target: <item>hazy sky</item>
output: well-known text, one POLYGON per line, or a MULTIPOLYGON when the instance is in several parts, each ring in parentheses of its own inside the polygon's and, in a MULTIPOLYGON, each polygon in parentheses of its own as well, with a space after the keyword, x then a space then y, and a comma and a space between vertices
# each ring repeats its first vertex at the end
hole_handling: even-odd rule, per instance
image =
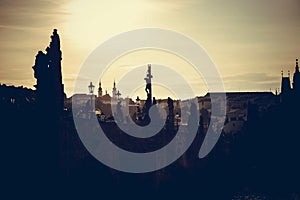
MULTIPOLYGON (((274 90, 280 86, 280 69, 290 70, 294 73, 295 59, 300 56, 300 0, 294 0, 169 0, 165 1, 159 0, 131 0, 121 1, 111 0, 107 1, 65 0, 61 1, 33 0, 19 1, 0 0, 0 83, 19 85, 30 87, 35 84, 32 67, 34 63, 35 56, 38 50, 44 50, 49 43, 53 27, 57 28, 61 38, 63 57, 63 81, 65 85, 65 90, 68 96, 72 94, 74 80, 82 64, 87 57, 100 43, 117 34, 134 29, 148 27, 154 27, 171 29, 187 35, 203 46, 217 66, 222 76, 227 91, 266 91, 270 89, 274 90)), ((137 51, 137 54, 116 62, 112 68, 118 70, 118 74, 113 71, 103 78, 103 88, 111 91, 113 79, 118 82, 122 74, 122 66, 133 66, 150 62, 159 62, 164 64, 163 56, 159 56, 157 52, 143 52, 141 57, 137 51), (144 59, 134 59, 140 57, 144 59)), ((205 92, 200 80, 195 80, 191 71, 186 71, 190 73, 192 85, 199 95, 205 92)), ((157 96, 163 96, 162 93, 157 92, 157 96)), ((168 65, 173 65, 167 61, 168 65)))

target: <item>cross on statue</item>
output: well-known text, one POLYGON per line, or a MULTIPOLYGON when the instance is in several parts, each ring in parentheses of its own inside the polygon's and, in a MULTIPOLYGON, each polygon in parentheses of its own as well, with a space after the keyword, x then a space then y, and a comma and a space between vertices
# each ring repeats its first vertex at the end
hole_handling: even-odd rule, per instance
POLYGON ((147 72, 148 72, 145 79, 148 84, 148 81, 151 82, 151 78, 153 78, 152 74, 151 73, 151 64, 148 64, 148 68, 147 72))

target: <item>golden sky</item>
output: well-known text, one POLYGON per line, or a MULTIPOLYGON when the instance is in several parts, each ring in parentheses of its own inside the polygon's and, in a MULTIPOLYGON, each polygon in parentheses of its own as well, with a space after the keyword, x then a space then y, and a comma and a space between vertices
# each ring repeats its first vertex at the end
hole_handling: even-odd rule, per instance
MULTIPOLYGON (((223 79, 226 91, 269 91, 280 87, 280 70, 284 69, 286 75, 288 70, 294 71, 295 59, 300 56, 300 0, 174 0, 130 0, 122 1, 111 0, 107 1, 67 0, 59 1, 37 0, 18 0, 14 1, 0 0, 0 83, 22 85, 32 88, 35 83, 32 68, 37 51, 44 50, 49 43, 53 27, 57 28, 61 38, 63 57, 63 81, 65 85, 65 91, 69 97, 72 93, 74 81, 83 62, 98 45, 117 34, 139 28, 152 27, 175 30, 193 39, 205 49, 218 68, 223 79)), ((139 64, 159 62, 180 70, 184 68, 174 56, 156 52, 146 51, 134 53, 115 62, 107 76, 103 78, 103 88, 110 92, 113 80, 117 82, 121 78, 124 66, 135 66, 139 64)), ((197 95, 205 94, 206 90, 202 80, 197 78, 192 71, 184 70, 197 95)), ((164 91, 157 88, 156 93, 157 97, 164 97, 164 91)))

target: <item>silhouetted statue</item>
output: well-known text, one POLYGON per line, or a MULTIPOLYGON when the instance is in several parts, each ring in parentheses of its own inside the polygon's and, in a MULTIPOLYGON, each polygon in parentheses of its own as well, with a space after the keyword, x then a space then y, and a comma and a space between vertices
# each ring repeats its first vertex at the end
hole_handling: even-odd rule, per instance
POLYGON ((149 63, 148 68, 146 78, 143 79, 146 81, 146 85, 145 90, 147 94, 146 107, 146 112, 148 112, 150 107, 151 107, 152 103, 152 87, 151 80, 153 77, 151 73, 151 66, 149 63))
POLYGON ((152 87, 151 80, 153 77, 151 73, 151 66, 152 65, 148 64, 148 68, 146 78, 143 79, 146 81, 146 85, 145 90, 147 94, 147 97, 146 102, 143 109, 143 116, 144 114, 143 120, 143 124, 148 124, 150 122, 149 111, 149 110, 152 105, 152 87))
POLYGON ((157 104, 157 102, 154 96, 153 99, 152 104, 155 105, 157 104))
POLYGON ((167 101, 168 105, 168 109, 169 111, 168 113, 166 125, 167 125, 167 130, 168 132, 172 132, 174 129, 174 105, 173 101, 169 96, 167 101))
POLYGON ((37 80, 37 84, 35 86, 37 90, 38 101, 41 108, 47 110, 51 113, 55 113, 55 115, 59 115, 63 111, 64 101, 64 87, 62 83, 62 77, 61 66, 62 54, 60 48, 60 41, 59 36, 56 29, 54 29, 50 44, 46 49, 46 54, 41 51, 39 51, 36 57, 35 64, 33 67, 34 72, 34 76, 37 80))
POLYGON ((38 143, 40 146, 38 152, 40 168, 49 174, 42 174, 45 176, 49 177, 58 175, 59 165, 59 141, 61 136, 62 126, 62 117, 64 106, 64 100, 65 96, 64 91, 64 87, 62 83, 62 74, 61 66, 62 54, 60 48, 60 40, 56 29, 54 29, 49 47, 46 48, 46 53, 39 51, 36 57, 34 66, 32 67, 34 71, 34 76, 38 83, 35 85, 37 93, 38 113, 35 121, 34 122, 36 131, 40 136, 38 143))

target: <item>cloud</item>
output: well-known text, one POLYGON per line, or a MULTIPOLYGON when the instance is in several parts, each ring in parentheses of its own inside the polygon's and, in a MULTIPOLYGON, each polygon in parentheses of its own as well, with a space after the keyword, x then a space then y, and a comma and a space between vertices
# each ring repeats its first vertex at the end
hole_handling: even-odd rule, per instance
POLYGON ((279 76, 272 76, 265 73, 244 73, 242 74, 231 75, 224 77, 225 82, 226 81, 248 81, 260 83, 273 81, 279 78, 277 77, 279 76))
POLYGON ((274 90, 280 86, 280 78, 279 76, 275 76, 264 73, 241 73, 243 74, 230 75, 223 78, 224 82, 225 85, 228 90, 251 90, 251 88, 254 90, 269 90, 270 88, 274 90))
POLYGON ((1 27, 10 28, 14 28, 21 29, 19 28, 41 27, 58 21, 58 16, 69 14, 63 10, 62 11, 62 6, 68 1, 61 1, 58 3, 54 1, 42 0, 38 1, 34 0, 30 0, 22 1, 23 0, 16 1, 2 0, 0 3, 0 23, 1 27))

